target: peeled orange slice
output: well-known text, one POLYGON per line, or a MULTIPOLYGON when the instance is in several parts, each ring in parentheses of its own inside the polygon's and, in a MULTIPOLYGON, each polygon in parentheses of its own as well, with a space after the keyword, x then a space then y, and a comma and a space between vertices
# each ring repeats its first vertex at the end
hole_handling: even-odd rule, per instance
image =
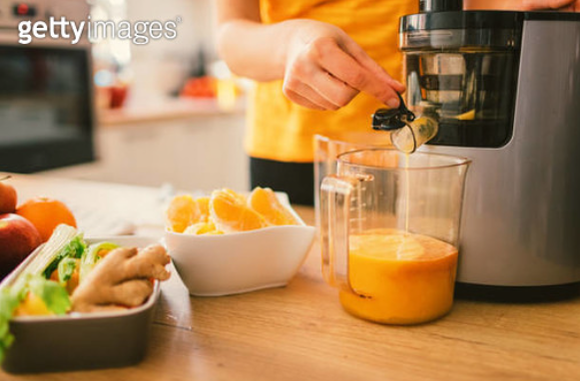
POLYGON ((178 195, 172 199, 167 211, 167 215, 168 229, 180 233, 184 232, 187 227, 199 221, 201 213, 197 204, 191 195, 178 195))
POLYGON ((208 221, 209 217, 209 205, 210 197, 198 197, 195 201, 197 205, 198 209, 200 213, 199 221, 208 221))
POLYGON ((245 197, 227 189, 213 191, 211 197, 209 204, 209 208, 210 216, 216 227, 216 229, 225 233, 245 231, 259 229, 268 226, 266 220, 258 213, 247 206, 245 197))
POLYGON ((256 187, 249 196, 248 201, 248 205, 254 210, 263 216, 270 225, 294 225, 298 223, 295 218, 287 208, 283 206, 273 191, 269 188, 256 187))
POLYGON ((209 222, 199 222, 194 224, 187 227, 183 233, 188 234, 198 235, 209 234, 219 234, 219 232, 216 232, 216 228, 214 223, 211 221, 207 221, 209 222))

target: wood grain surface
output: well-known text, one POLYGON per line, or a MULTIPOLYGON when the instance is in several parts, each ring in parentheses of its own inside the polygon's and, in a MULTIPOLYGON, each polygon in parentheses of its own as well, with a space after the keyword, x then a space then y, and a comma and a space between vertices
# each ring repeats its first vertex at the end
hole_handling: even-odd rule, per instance
MULTIPOLYGON (((458 299, 449 315, 432 323, 410 327, 379 325, 354 318, 343 311, 339 303, 336 290, 325 284, 321 276, 319 247, 315 244, 298 274, 287 287, 272 289, 234 296, 212 298, 190 297, 177 275, 163 285, 161 298, 152 329, 147 358, 137 366, 105 370, 13 376, 0 371, 0 380, 106 380, 246 380, 250 381, 301 380, 532 380, 580 380, 580 293, 575 293, 560 300, 526 303, 493 302, 462 298, 458 299)), ((309 208, 296 208, 308 223, 313 223, 313 211, 309 208)))

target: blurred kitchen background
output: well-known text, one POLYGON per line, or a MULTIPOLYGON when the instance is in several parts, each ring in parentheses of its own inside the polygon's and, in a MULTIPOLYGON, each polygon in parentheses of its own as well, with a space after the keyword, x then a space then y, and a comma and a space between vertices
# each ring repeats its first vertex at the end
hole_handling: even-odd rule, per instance
POLYGON ((223 62, 218 60, 215 48, 215 9, 214 0, 92 0, 87 4, 82 0, 39 0, 23 2, 0 0, 0 171, 31 173, 47 173, 60 177, 152 186, 171 184, 175 189, 192 190, 209 190, 225 186, 242 190, 248 187, 248 162, 242 146, 245 115, 244 98, 251 84, 232 76, 223 62), (177 27, 177 38, 152 40, 147 45, 137 45, 128 40, 105 38, 90 44, 86 41, 73 46, 70 42, 46 39, 33 41, 30 45, 17 44, 17 23, 22 20, 47 20, 50 15, 84 21, 90 11, 91 20, 162 21, 181 19, 177 27))

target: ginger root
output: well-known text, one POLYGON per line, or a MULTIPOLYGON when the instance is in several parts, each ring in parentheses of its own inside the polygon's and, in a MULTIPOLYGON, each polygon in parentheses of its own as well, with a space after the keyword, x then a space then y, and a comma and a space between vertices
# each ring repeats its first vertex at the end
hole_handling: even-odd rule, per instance
POLYGON ((165 280, 169 278, 170 274, 164 267, 170 262, 170 258, 165 249, 159 245, 152 245, 143 249, 131 248, 117 248, 108 253, 94 268, 74 291, 71 298, 73 311, 80 312, 86 312, 105 311, 138 306, 144 303, 153 291, 152 279, 165 280))

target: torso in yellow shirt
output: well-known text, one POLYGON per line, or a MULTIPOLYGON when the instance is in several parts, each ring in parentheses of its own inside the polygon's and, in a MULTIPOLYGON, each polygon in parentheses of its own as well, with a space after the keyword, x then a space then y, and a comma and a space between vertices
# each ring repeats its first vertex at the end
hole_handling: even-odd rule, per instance
MULTIPOLYGON (((385 106, 370 95, 361 92, 349 105, 337 111, 320 111, 307 109, 292 102, 285 97, 282 91, 282 80, 257 84, 251 97, 248 114, 249 126, 245 144, 248 154, 252 157, 287 162, 313 162, 313 135, 320 134, 330 137, 336 137, 347 131, 362 131, 369 132, 371 127, 371 116, 376 109, 385 106)), ((292 19, 303 18, 317 20, 338 26, 352 38, 378 63, 393 77, 400 81, 402 73, 402 59, 398 49, 398 25, 399 17, 405 14, 417 13, 417 0, 386 0, 382 1, 360 0, 260 0, 261 21, 266 24, 292 19)))

